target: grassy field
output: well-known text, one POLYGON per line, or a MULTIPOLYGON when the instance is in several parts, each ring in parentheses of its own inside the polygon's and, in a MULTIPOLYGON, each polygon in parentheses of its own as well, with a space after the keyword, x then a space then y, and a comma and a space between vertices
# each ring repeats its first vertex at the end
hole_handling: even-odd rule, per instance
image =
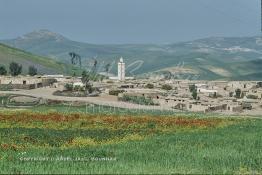
POLYGON ((186 173, 225 174, 262 173, 262 135, 261 131, 262 125, 262 119, 213 116, 181 114, 135 112, 123 113, 119 111, 111 112, 101 111, 101 109, 81 106, 68 108, 63 105, 56 105, 52 106, 39 106, 29 110, 10 110, 2 109, 0 113, 0 173, 58 173, 71 173, 75 174, 86 173, 111 173, 186 173))
POLYGON ((0 63, 1 65, 5 65, 8 70, 9 65, 12 61, 16 62, 22 65, 23 67, 23 74, 27 74, 28 72, 28 67, 33 65, 34 66, 38 69, 38 73, 43 74, 62 73, 71 75, 73 73, 71 72, 79 73, 80 71, 79 69, 72 66, 61 63, 49 58, 35 55, 25 51, 5 45, 0 43, 0 63))

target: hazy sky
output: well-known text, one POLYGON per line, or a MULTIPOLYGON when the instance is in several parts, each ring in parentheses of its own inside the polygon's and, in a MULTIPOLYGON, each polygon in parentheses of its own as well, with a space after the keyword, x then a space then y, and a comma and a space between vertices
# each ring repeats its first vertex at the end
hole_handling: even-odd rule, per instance
POLYGON ((61 34, 73 40, 95 43, 170 43, 212 36, 252 36, 260 34, 260 0, 0 0, 0 39, 14 38, 34 30, 43 29, 47 29, 61 34))

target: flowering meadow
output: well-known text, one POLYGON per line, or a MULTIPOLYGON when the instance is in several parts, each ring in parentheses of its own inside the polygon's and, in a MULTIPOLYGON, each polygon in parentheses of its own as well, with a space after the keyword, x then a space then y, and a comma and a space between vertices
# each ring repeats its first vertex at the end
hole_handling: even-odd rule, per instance
POLYGON ((231 173, 262 173, 262 131, 261 133, 262 123, 261 119, 257 119, 233 117, 197 117, 177 115, 151 115, 142 114, 122 115, 99 113, 88 113, 72 112, 67 114, 57 111, 9 110, 2 110, 0 113, 0 173, 30 173, 34 174, 39 173, 70 173, 79 174, 94 173, 98 174, 111 173, 155 173, 202 173, 231 173))

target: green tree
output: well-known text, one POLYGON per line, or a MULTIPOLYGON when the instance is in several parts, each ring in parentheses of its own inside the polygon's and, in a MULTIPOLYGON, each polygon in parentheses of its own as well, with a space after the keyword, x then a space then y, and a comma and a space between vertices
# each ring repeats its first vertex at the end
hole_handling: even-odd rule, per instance
POLYGON ((90 78, 91 78, 89 73, 85 71, 82 72, 82 76, 81 80, 84 85, 86 90, 90 93, 94 92, 93 91, 93 88, 91 84, 90 83, 90 78))
POLYGON ((149 85, 148 83, 145 87, 149 89, 153 89, 154 87, 154 85, 149 83, 149 85))
POLYGON ((66 85, 64 86, 66 91, 73 91, 73 84, 71 83, 66 83, 68 84, 64 84, 66 85))
POLYGON ((241 89, 237 89, 235 90, 236 96, 235 94, 236 98, 241 98, 241 89))
POLYGON ((167 84, 163 84, 165 85, 162 85, 162 89, 167 90, 172 90, 172 86, 167 84))
POLYGON ((19 65, 19 64, 15 62, 11 62, 9 66, 9 69, 10 73, 12 76, 16 76, 22 73, 22 65, 19 65))
POLYGON ((192 95, 193 99, 195 99, 196 100, 198 96, 197 91, 196 89, 192 91, 192 95))
POLYGON ((191 93, 192 92, 195 90, 196 90, 196 86, 194 85, 189 85, 189 89, 191 93))
POLYGON ((33 66, 29 66, 28 70, 28 74, 31 76, 37 75, 37 68, 36 68, 33 66))
POLYGON ((0 66, 0 75, 6 75, 7 74, 7 70, 6 70, 5 66, 1 65, 0 66))

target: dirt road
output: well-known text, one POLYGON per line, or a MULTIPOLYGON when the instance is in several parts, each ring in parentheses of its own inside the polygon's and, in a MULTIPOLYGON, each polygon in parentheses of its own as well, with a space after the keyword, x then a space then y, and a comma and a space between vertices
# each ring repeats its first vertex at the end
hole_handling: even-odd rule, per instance
POLYGON ((151 106, 141 105, 124 102, 119 101, 118 102, 117 97, 105 95, 102 95, 98 97, 74 97, 54 96, 53 93, 58 89, 54 88, 40 88, 36 89, 30 90, 8 91, 0 91, 0 94, 13 94, 24 95, 28 95, 40 98, 54 100, 58 100, 72 102, 74 101, 83 102, 99 105, 108 106, 119 108, 132 109, 151 110, 173 110, 169 107, 165 106, 151 106))

